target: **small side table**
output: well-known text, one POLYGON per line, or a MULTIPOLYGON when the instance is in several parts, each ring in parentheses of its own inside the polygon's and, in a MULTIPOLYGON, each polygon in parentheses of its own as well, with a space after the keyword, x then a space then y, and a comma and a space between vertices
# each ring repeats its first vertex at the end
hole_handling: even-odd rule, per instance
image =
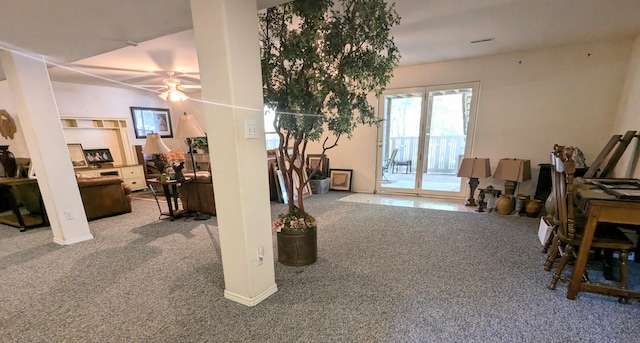
POLYGON ((178 190, 178 186, 186 182, 190 181, 190 179, 180 180, 171 180, 161 181, 156 178, 152 179, 147 179, 147 182, 152 185, 161 185, 167 202, 168 209, 168 213, 161 213, 161 215, 168 215, 171 221, 180 216, 186 212, 186 210, 179 210, 178 197, 179 193, 178 190))

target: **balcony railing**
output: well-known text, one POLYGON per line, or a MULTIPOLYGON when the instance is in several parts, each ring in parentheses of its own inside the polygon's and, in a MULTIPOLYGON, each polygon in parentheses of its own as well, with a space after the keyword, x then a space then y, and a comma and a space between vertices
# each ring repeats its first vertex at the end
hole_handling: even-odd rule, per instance
MULTIPOLYGON (((459 159, 464 152, 465 136, 430 136, 428 156, 428 174, 457 174, 459 159)), ((405 161, 410 160, 414 161, 412 171, 415 172, 418 149, 419 141, 418 137, 392 137, 388 139, 389 145, 388 152, 393 151, 394 148, 399 148, 395 161, 405 161)))

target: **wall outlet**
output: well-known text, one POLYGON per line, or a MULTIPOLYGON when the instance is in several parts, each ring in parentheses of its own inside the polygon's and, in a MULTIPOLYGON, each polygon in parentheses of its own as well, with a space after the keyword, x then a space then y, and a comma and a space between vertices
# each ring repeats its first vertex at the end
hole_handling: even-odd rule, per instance
POLYGON ((264 260, 264 248, 261 246, 260 246, 257 251, 257 265, 259 266, 263 264, 264 260))
POLYGON ((73 212, 69 210, 65 210, 64 213, 66 219, 69 220, 73 220, 74 218, 73 212))

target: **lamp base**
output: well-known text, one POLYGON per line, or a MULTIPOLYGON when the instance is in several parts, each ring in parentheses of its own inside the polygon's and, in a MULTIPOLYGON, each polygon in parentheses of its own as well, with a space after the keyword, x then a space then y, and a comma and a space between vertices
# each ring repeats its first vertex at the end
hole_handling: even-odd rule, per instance
POLYGON ((478 178, 469 178, 469 182, 470 190, 469 198, 465 201, 464 205, 467 206, 473 206, 473 207, 477 206, 477 205, 474 198, 474 194, 479 182, 478 178))

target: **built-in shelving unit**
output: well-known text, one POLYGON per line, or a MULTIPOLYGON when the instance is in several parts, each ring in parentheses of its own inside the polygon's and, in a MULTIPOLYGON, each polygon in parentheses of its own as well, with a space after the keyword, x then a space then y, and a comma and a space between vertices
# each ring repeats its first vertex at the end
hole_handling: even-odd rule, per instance
POLYGON ((66 143, 80 143, 84 149, 93 149, 108 148, 114 159, 114 164, 119 165, 134 165, 138 163, 137 158, 129 141, 128 125, 126 119, 120 118, 107 118, 60 116, 60 120, 65 134, 66 143))

